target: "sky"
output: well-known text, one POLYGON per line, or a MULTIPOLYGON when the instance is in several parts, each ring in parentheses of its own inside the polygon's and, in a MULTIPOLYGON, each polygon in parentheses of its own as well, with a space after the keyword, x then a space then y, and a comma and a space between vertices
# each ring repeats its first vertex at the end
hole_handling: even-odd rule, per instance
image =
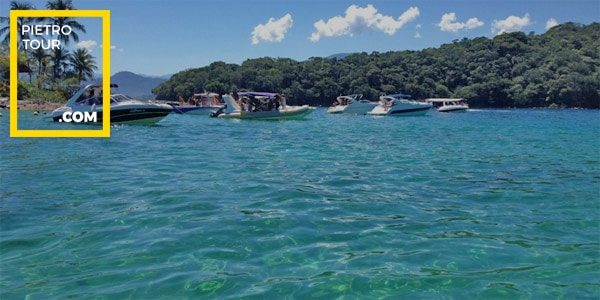
MULTIPOLYGON (((158 76, 175 73, 185 69, 205 66, 215 61, 240 64, 247 59, 268 56, 303 60, 315 56, 327 56, 338 53, 409 50, 417 50, 438 46, 460 38, 491 37, 503 32, 517 31, 542 33, 554 25, 570 21, 586 24, 600 21, 600 0, 548 1, 494 1, 490 0, 472 1, 407 1, 401 0, 367 1, 290 0, 286 1, 264 0, 203 1, 183 0, 73 0, 76 9, 111 9, 111 73, 122 71, 158 76)), ((86 47, 95 55, 100 56, 101 30, 99 19, 80 19, 88 31, 80 36, 80 44, 73 47, 86 47)), ((0 15, 7 16, 9 5, 7 0, 0 0, 0 15)), ((46 1, 28 1, 38 8, 44 8, 46 1)))

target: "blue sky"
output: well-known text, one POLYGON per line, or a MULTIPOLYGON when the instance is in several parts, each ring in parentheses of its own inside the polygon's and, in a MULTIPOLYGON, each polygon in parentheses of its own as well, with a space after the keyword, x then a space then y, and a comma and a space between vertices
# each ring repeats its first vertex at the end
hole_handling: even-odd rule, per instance
MULTIPOLYGON (((498 32, 504 30, 542 33, 546 31, 547 21, 553 19, 560 23, 571 21, 587 24, 600 21, 600 1, 401 1, 320 1, 316 0, 284 1, 242 1, 142 0, 73 0, 77 9, 110 9, 112 17, 112 73, 124 70, 151 75, 161 75, 174 73, 187 68, 200 67, 219 60, 232 63, 242 63, 245 59, 265 56, 290 58, 301 60, 314 56, 327 56, 335 53, 367 51, 414 50, 438 46, 464 37, 493 36, 498 32), (256 43, 252 43, 252 33, 258 24, 265 25, 259 28, 256 43), (455 16, 447 15, 445 26, 439 26, 442 16, 453 12, 455 16), (316 30, 314 24, 323 19, 320 32, 316 30), (310 36, 318 32, 318 41, 311 41, 310 36), (494 20, 498 20, 495 32, 491 31, 494 20), (353 5, 356 9, 347 14, 347 9, 353 5), (271 24, 267 24, 270 18, 275 18, 271 24), (334 16, 342 16, 329 22, 334 16)), ((100 36, 100 21, 85 20, 88 31, 80 40, 95 41, 97 45, 91 47, 94 54, 99 54, 100 36)), ((0 15, 7 15, 8 1, 0 1, 0 15)), ((43 8, 46 1, 28 1, 38 8, 43 8)))

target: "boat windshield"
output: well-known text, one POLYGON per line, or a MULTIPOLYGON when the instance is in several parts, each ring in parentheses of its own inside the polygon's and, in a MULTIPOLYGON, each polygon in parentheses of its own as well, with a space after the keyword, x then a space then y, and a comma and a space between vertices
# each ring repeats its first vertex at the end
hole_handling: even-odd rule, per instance
POLYGON ((338 96, 334 102, 333 102, 332 106, 343 105, 348 105, 356 100, 360 99, 362 98, 362 94, 354 94, 350 95, 338 96))
POLYGON ((102 91, 101 87, 91 87, 86 90, 86 91, 82 93, 76 101, 77 105, 101 105, 102 103, 102 91))
POLYGON ((402 94, 391 94, 393 95, 382 96, 380 97, 381 103, 382 103, 387 106, 391 106, 395 105, 400 102, 409 103, 415 102, 409 98, 411 98, 411 96, 410 95, 402 94))
POLYGON ((121 102, 128 101, 132 100, 132 98, 128 96, 120 94, 114 94, 116 95, 111 95, 111 103, 116 103, 121 102))

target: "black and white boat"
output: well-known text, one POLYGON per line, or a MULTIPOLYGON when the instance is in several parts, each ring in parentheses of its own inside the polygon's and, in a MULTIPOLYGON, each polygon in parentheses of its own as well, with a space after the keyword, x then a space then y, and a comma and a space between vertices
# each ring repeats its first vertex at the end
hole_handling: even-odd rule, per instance
MULTIPOLYGON (((170 105, 134 99, 128 96, 121 94, 110 94, 110 119, 111 123, 145 124, 153 124, 161 120, 170 113, 173 109, 170 105)), ((53 111, 51 115, 55 122, 63 122, 63 116, 65 112, 97 112, 97 123, 102 123, 102 85, 91 84, 77 91, 68 101, 65 105, 53 111)), ((111 84, 111 89, 119 87, 115 84, 111 84)))

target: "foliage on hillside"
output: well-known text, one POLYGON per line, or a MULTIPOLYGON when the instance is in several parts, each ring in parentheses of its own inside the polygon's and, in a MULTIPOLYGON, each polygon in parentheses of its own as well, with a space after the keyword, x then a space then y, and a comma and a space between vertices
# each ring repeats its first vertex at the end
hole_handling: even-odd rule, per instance
MULTIPOLYGON (((67 98, 73 86, 77 86, 89 78, 93 77, 93 72, 98 69, 95 59, 87 49, 83 48, 70 49, 66 47, 57 48, 52 50, 45 50, 41 48, 30 51, 24 51, 24 40, 31 39, 31 33, 23 32, 17 36, 17 43, 19 51, 18 58, 18 73, 27 73, 28 80, 19 80, 17 98, 22 99, 32 99, 38 101, 60 102, 67 98)), ((73 30, 71 34, 59 36, 63 45, 71 45, 79 41, 78 33, 86 33, 85 26, 79 23, 76 19, 68 17, 58 18, 19 18, 16 27, 20 28, 25 25, 41 24, 46 25, 70 26, 73 30)), ((9 29, 9 16, 0 16, 0 44, 0 96, 7 96, 9 92, 9 42, 10 38, 9 29)), ((52 10, 75 10, 72 0, 48 0, 45 8, 52 10)), ((33 10, 37 8, 27 1, 10 1, 10 10, 33 10)))
POLYGON ((600 104, 600 24, 581 25, 572 23, 564 23, 540 35, 518 32, 499 35, 491 39, 484 37, 458 40, 440 47, 414 51, 360 53, 352 54, 340 60, 333 58, 311 58, 302 62, 281 58, 260 58, 247 60, 241 65, 216 62, 206 67, 185 70, 174 75, 167 81, 153 90, 159 99, 175 100, 180 96, 189 97, 193 92, 212 91, 221 94, 243 89, 262 91, 273 91, 285 93, 291 103, 318 105, 329 105, 335 97, 342 94, 361 93, 375 101, 380 94, 402 92, 410 94, 417 98, 440 97, 464 97, 475 107, 540 107, 554 105, 560 106, 598 108, 600 104))

